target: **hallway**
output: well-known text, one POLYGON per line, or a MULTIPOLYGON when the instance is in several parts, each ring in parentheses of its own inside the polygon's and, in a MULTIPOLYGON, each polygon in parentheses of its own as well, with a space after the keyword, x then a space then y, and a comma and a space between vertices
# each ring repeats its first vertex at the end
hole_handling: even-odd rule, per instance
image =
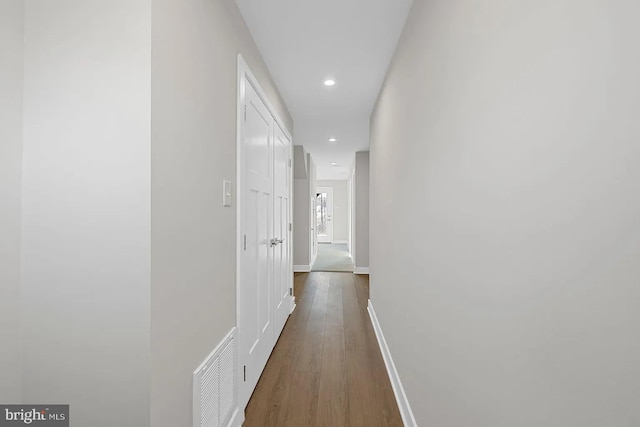
POLYGON ((297 306, 287 323, 247 407, 245 426, 403 426, 400 415, 367 310, 368 292, 368 276, 358 276, 347 273, 314 273, 295 274, 295 287, 297 306))
POLYGON ((329 0, 312 2, 281 0, 0 0, 0 427, 54 404, 65 407, 71 427, 416 426, 441 427, 640 427, 640 48, 640 0, 548 0, 543 2, 415 0, 329 0))

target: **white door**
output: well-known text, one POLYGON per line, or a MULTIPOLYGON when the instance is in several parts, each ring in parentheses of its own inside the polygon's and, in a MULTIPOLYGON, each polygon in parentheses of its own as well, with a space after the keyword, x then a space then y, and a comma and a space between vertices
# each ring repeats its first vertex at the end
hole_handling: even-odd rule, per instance
POLYGON ((285 324, 291 309, 290 303, 291 299, 290 291, 292 284, 291 244, 290 217, 290 197, 291 177, 290 170, 291 142, 277 124, 274 127, 274 156, 274 237, 272 241, 273 259, 274 319, 274 326, 275 342, 285 324))
POLYGON ((255 387, 273 347, 274 341, 272 281, 273 275, 273 250, 271 245, 273 222, 273 120, 268 110, 249 82, 245 80, 245 111, 241 134, 241 228, 240 277, 239 286, 240 312, 238 318, 239 351, 241 359, 245 365, 241 374, 245 379, 240 390, 240 402, 246 403, 255 387))
POLYGON ((316 227, 318 239, 318 242, 329 243, 333 242, 333 188, 329 187, 318 187, 316 193, 316 227))

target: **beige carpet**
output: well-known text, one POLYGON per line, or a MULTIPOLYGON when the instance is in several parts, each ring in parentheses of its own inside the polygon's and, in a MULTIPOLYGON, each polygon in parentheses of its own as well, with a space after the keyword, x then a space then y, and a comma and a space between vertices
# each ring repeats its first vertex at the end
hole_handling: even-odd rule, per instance
POLYGON ((318 243, 318 254, 315 262, 311 271, 339 272, 354 272, 354 265, 349 253, 348 248, 346 244, 338 244, 318 243))

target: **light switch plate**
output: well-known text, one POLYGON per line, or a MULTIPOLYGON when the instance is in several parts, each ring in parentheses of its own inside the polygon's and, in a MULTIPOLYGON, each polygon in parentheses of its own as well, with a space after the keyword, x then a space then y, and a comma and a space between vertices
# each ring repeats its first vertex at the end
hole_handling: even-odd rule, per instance
POLYGON ((223 207, 231 207, 232 205, 232 185, 231 181, 227 180, 223 180, 223 207))

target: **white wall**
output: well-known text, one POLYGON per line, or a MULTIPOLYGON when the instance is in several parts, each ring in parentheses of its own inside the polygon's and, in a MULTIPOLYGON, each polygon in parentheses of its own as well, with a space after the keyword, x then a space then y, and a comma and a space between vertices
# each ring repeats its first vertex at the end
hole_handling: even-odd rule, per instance
POLYGON ((223 179, 232 179, 236 193, 236 122, 237 54, 241 53, 291 132, 292 121, 233 0, 153 0, 152 148, 152 352, 151 419, 153 427, 189 426, 192 422, 192 372, 236 323, 235 251, 236 245, 236 207, 222 208, 221 197, 223 179))
POLYGON ((24 15, 24 0, 0 0, 0 343, 0 403, 19 403, 21 399, 20 348, 21 348, 19 303, 20 289, 20 247, 22 152, 23 29, 24 15))
POLYGON ((316 217, 312 209, 312 201, 315 197, 317 185, 316 170, 316 166, 312 156, 304 150, 302 146, 296 146, 296 151, 306 159, 303 163, 299 158, 294 164, 294 168, 298 168, 297 176, 294 180, 293 202, 294 206, 294 221, 293 225, 294 231, 294 271, 310 271, 311 267, 315 260, 317 253, 317 237, 314 238, 316 217), (304 167, 306 171, 304 178, 301 169, 304 167))
POLYGON ((370 261, 369 257, 370 253, 370 239, 369 235, 370 217, 370 175, 370 152, 357 152, 355 158, 355 222, 354 226, 355 230, 355 252, 354 261, 356 272, 361 271, 368 271, 358 269, 369 269, 370 265, 370 261))
POLYGON ((352 258, 355 258, 355 155, 354 158, 354 164, 351 169, 349 175, 348 184, 349 218, 348 226, 349 240, 348 244, 349 248, 352 258))
POLYGON ((24 132, 22 306, 24 340, 23 357, 23 398, 25 402, 70 403, 75 426, 149 426, 149 402, 150 186, 150 0, 115 0, 107 2, 94 0, 26 0, 24 67, 24 132))
POLYGON ((141 427, 190 425, 192 413, 192 372, 235 324, 235 208, 221 208, 221 181, 236 177, 236 55, 240 51, 291 131, 293 123, 234 3, 167 0, 151 1, 39 0, 16 1, 0 0, 0 160, 2 212, 0 253, 3 345, 0 355, 1 401, 52 402, 71 403, 74 425, 141 427), (19 332, 20 229, 22 233, 22 284, 23 358, 19 360, 19 332), (21 158, 24 157, 22 219, 20 226, 21 158), (24 67, 24 119, 22 112, 24 67))
POLYGON ((311 217, 309 200, 310 196, 309 172, 308 157, 302 145, 294 145, 294 166, 293 201, 293 264, 298 269, 302 268, 305 269, 309 268, 310 256, 310 229, 312 226, 310 222, 311 217))
MULTIPOLYGON (((309 170, 309 196, 308 202, 311 208, 311 198, 316 199, 317 189, 317 170, 315 161, 313 157, 309 154, 308 160, 309 170)), ((313 228, 312 233, 315 233, 315 238, 311 236, 311 253, 310 266, 312 266, 317 256, 318 246, 317 231, 317 227, 316 220, 317 222, 316 212, 310 212, 310 220, 309 218, 310 226, 313 228)))
POLYGON ((640 309, 640 167, 640 83, 640 56, 638 52, 640 3, 620 0, 544 0, 539 2, 415 0, 372 119, 371 172, 371 298, 419 425, 448 426, 592 427, 640 425, 640 309))
POLYGON ((333 188, 333 215, 332 219, 333 223, 333 240, 336 241, 348 242, 348 182, 345 180, 317 180, 317 187, 329 187, 333 188))

